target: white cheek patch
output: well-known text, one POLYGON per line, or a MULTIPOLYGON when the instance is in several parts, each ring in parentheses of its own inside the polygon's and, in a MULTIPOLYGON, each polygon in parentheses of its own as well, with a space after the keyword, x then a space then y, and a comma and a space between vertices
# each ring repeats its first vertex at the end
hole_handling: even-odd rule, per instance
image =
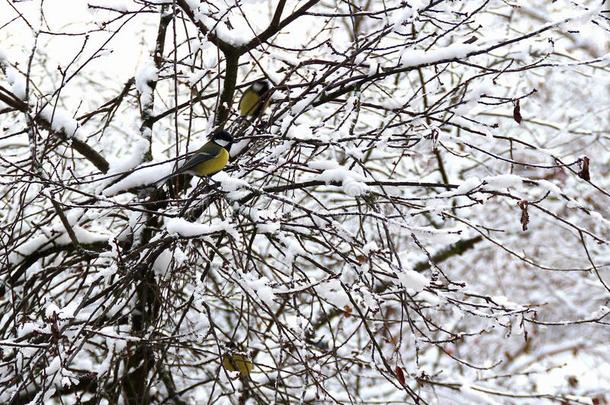
POLYGON ((252 87, 255 92, 260 92, 258 91, 262 90, 262 86, 263 87, 261 83, 254 83, 252 87))
POLYGON ((215 143, 220 146, 225 147, 230 144, 229 143, 229 142, 225 140, 218 139, 214 141, 216 142, 215 143))

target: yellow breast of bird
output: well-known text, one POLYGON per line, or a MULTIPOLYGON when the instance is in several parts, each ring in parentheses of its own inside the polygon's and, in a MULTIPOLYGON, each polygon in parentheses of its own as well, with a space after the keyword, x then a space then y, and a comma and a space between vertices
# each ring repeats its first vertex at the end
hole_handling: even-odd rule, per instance
POLYGON ((218 172, 224 168, 228 162, 229 158, 229 154, 226 149, 222 148, 220 152, 213 158, 209 159, 201 164, 197 165, 194 171, 199 177, 208 176, 214 174, 218 172))
POLYGON ((254 114, 256 110, 258 101, 259 101, 259 96, 254 91, 250 90, 245 92, 242 97, 239 104, 239 111, 242 116, 254 114))

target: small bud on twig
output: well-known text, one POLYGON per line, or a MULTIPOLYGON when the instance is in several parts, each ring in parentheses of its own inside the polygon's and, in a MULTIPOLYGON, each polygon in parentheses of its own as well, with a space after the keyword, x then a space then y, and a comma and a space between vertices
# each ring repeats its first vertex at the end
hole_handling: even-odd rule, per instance
POLYGON ((519 100, 515 100, 514 104, 513 115, 514 120, 519 124, 522 122, 522 116, 520 110, 520 102, 519 100))
POLYGON ((520 222, 522 226, 522 230, 525 231, 528 229, 529 217, 528 211, 527 209, 528 205, 528 201, 524 200, 523 200, 518 203, 518 205, 521 210, 521 215, 520 222))
POLYGON ((590 176, 589 167, 590 159, 586 156, 584 156, 581 160, 581 170, 579 171, 578 176, 587 181, 590 181, 590 176))

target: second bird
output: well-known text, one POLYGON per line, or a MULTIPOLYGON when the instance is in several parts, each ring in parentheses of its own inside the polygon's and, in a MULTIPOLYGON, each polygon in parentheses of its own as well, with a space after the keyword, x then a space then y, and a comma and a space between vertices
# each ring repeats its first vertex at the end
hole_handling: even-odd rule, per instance
POLYGON ((269 92, 270 86, 269 82, 265 80, 258 80, 248 87, 244 92, 239 102, 239 111, 241 116, 252 116, 256 117, 260 115, 269 104, 270 100, 268 92, 269 92))

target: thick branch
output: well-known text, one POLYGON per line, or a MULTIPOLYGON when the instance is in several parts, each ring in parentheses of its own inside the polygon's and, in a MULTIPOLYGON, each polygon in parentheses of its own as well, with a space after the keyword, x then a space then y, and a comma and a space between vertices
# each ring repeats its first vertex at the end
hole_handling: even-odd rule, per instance
POLYGON ((239 62, 239 55, 233 50, 224 52, 225 58, 225 77, 223 85, 223 88, 216 116, 216 125, 223 127, 225 122, 228 120, 236 85, 239 62))

